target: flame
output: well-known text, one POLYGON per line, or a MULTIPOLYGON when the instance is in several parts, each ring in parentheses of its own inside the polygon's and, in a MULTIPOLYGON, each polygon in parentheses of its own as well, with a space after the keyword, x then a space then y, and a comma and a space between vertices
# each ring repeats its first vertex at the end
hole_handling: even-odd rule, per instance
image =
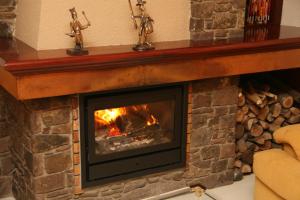
POLYGON ((109 125, 115 122, 116 119, 120 116, 126 115, 126 108, 124 107, 120 107, 122 108, 115 108, 111 109, 99 110, 95 111, 94 116, 95 114, 95 119, 98 123, 106 125, 109 125))
POLYGON ((151 115, 147 122, 148 127, 149 126, 153 125, 158 124, 158 120, 152 115, 151 115))
MULTIPOLYGON (((95 120, 96 123, 101 127, 107 127, 108 131, 107 136, 112 137, 127 135, 127 133, 122 133, 122 132, 118 126, 116 120, 120 117, 130 113, 130 111, 126 109, 130 107, 121 107, 119 108, 114 108, 110 109, 98 110, 94 112, 95 120)), ((149 112, 149 108, 147 104, 143 104, 141 105, 131 106, 130 109, 136 112, 142 111, 146 111, 150 114, 149 115, 145 121, 145 126, 149 126, 157 124, 159 124, 158 120, 149 112)))

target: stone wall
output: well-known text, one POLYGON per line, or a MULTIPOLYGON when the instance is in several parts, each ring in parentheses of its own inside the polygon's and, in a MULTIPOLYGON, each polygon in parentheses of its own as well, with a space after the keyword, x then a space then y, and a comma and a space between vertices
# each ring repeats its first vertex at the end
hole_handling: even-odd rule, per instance
POLYGON ((191 143, 190 155, 191 159, 190 164, 193 168, 199 169, 207 171, 207 176, 196 179, 195 181, 199 181, 200 183, 208 188, 212 188, 233 183, 233 174, 232 172, 235 155, 235 119, 237 108, 237 100, 239 79, 236 77, 230 78, 212 79, 194 82, 193 84, 192 99, 192 120, 191 143))
POLYGON ((0 88, 0 186, 0 198, 13 194, 18 199, 26 200, 41 199, 71 199, 73 196, 73 172, 71 152, 72 150, 72 122, 71 97, 61 97, 21 102, 16 99, 0 88))
POLYGON ((191 18, 190 23, 191 39, 194 40, 222 39, 234 38, 243 36, 243 32, 245 14, 246 0, 191 0, 191 18))
POLYGON ((3 197, 9 196, 11 193, 11 176, 14 167, 12 163, 11 155, 9 150, 10 146, 10 130, 8 124, 7 113, 8 113, 6 105, 7 99, 7 94, 0 86, 0 199, 3 197))
POLYGON ((17 101, 11 97, 8 104, 11 104, 10 113, 12 113, 12 125, 15 129, 11 134, 11 138, 13 142, 11 150, 16 168, 13 177, 13 193, 16 199, 22 199, 26 200, 37 199, 71 199, 73 195, 72 184, 73 186, 72 171, 73 173, 71 152, 72 148, 72 131, 71 110, 70 97, 60 97, 21 102, 17 101))
MULTIPOLYGON (((7 140, 11 139, 11 152, 15 169, 6 166, 1 170, 13 172, 13 193, 16 199, 64 200, 68 199, 135 200, 156 195, 196 184, 200 184, 210 188, 233 183, 233 162, 235 155, 234 133, 236 108, 237 108, 238 78, 222 78, 197 81, 190 84, 187 145, 187 164, 184 168, 153 174, 86 189, 81 189, 80 162, 78 107, 78 96, 70 96, 50 98, 20 102, 2 91, 6 97, 4 102, 7 115, 7 121, 0 121, 0 125, 11 127, 9 131, 10 138, 1 132, 7 145, 7 140)), ((6 147, 5 154, 0 154, 0 161, 11 157, 6 147)), ((5 161, 6 165, 10 163, 5 161)), ((8 180, 12 179, 8 176, 8 180)))
POLYGON ((15 26, 14 28, 15 23, 15 19, 16 17, 15 12, 16 0, 1 0, 0 3, 0 37, 10 37, 14 34, 15 26))
POLYGON ((10 150, 11 142, 10 137, 11 129, 9 126, 8 121, 9 119, 7 105, 7 99, 8 95, 0 86, 0 199, 3 197, 10 196, 11 194, 11 185, 12 175, 14 167, 12 163, 11 155, 10 150))

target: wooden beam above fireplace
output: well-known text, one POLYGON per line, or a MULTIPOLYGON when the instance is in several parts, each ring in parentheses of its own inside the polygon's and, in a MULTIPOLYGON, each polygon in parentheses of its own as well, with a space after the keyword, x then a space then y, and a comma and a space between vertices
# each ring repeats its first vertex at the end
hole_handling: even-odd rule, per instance
POLYGON ((164 42, 155 44, 157 50, 145 52, 133 52, 130 45, 122 46, 100 47, 89 48, 90 54, 86 56, 74 57, 66 55, 65 50, 55 50, 37 51, 17 40, 14 42, 0 41, 0 58, 0 83, 4 88, 18 99, 22 100, 47 97, 82 93, 143 86, 196 80, 201 79, 245 74, 296 68, 300 67, 300 27, 270 27, 268 37, 258 41, 253 38, 213 41, 201 41, 197 42, 185 41, 164 42))

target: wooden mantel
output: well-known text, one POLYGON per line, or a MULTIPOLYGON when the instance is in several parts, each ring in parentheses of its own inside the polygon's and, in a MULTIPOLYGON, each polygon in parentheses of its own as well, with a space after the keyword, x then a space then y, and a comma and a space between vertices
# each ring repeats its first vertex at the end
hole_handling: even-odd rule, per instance
POLYGON ((145 52, 135 52, 131 50, 131 46, 118 46, 89 48, 90 54, 86 56, 73 57, 66 55, 65 50, 58 50, 36 51, 20 41, 0 40, 0 84, 9 92, 18 99, 23 100, 64 95, 83 93, 133 87, 188 81, 208 78, 228 76, 296 68, 300 67, 300 27, 269 27, 270 35, 268 39, 258 41, 253 38, 249 38, 229 40, 192 42, 188 41, 164 42, 155 44, 157 50, 145 52))

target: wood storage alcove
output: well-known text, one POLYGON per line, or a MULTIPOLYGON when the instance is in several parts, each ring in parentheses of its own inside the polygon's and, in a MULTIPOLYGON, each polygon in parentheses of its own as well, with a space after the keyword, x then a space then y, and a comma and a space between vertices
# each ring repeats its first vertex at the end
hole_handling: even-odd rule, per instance
MULTIPOLYGON (((266 150, 273 148, 282 148, 281 145, 276 144, 273 140, 273 133, 281 127, 300 123, 300 92, 294 89, 281 80, 277 76, 265 73, 260 74, 242 76, 238 102, 238 109, 236 119, 237 124, 236 127, 236 148, 237 156, 235 165, 242 173, 247 174, 252 172, 253 156, 255 152, 266 150)), ((283 70, 282 74, 287 74, 283 70)))

